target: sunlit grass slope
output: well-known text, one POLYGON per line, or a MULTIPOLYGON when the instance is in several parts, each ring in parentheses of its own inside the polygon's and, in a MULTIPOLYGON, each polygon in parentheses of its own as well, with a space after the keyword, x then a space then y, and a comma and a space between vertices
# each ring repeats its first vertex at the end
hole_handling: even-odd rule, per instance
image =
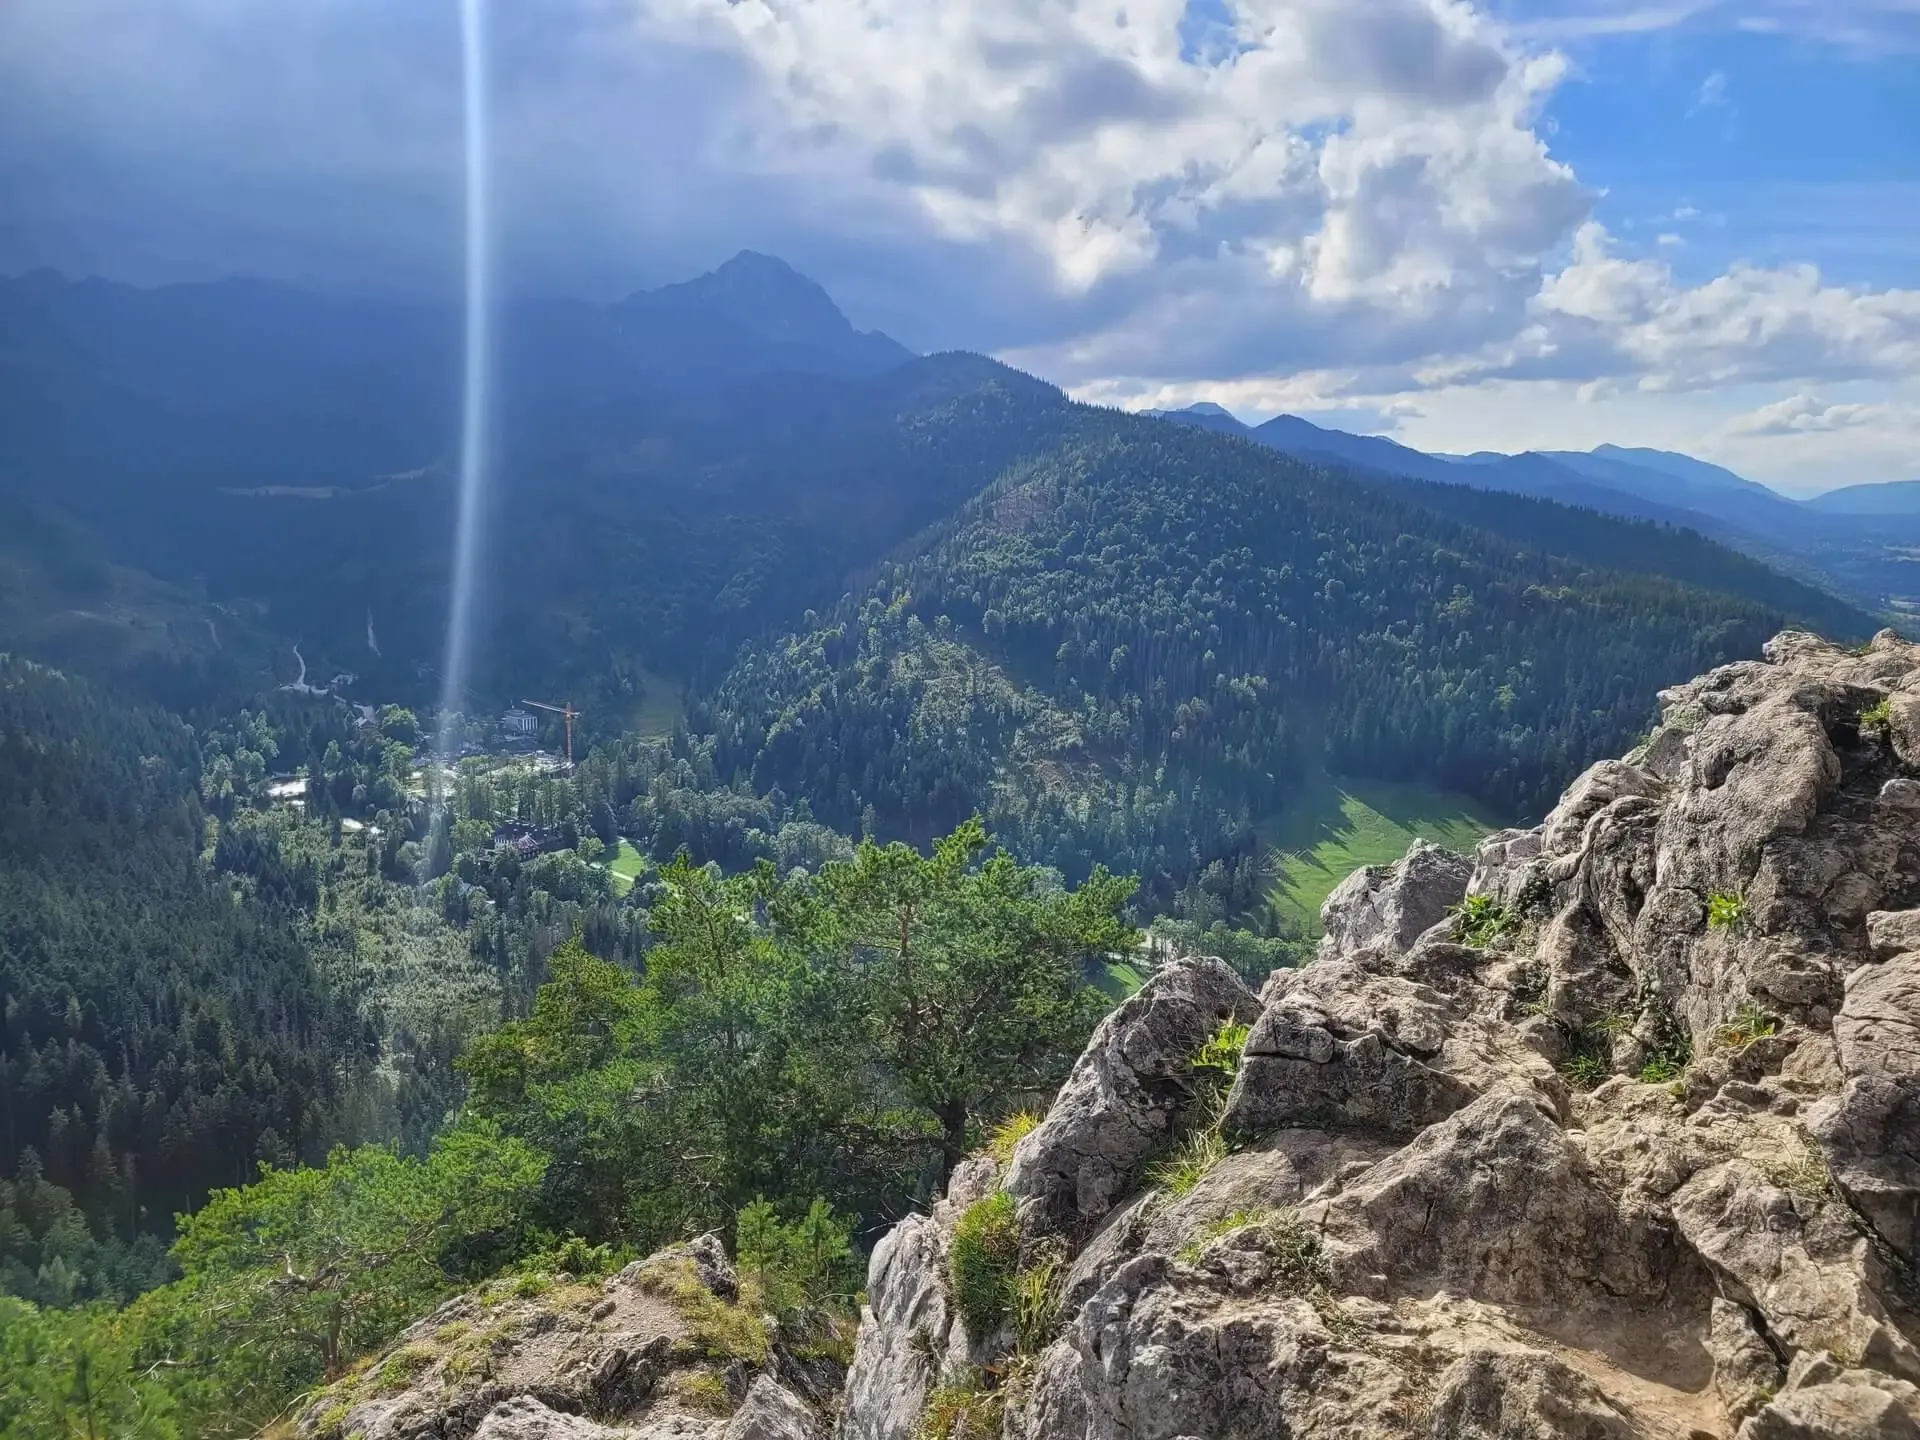
POLYGON ((1417 837, 1466 852, 1500 823, 1470 799, 1418 785, 1323 776, 1316 776, 1288 810, 1260 827, 1262 838, 1274 853, 1275 879, 1267 894, 1268 921, 1282 932, 1308 936, 1320 934, 1319 909, 1329 893, 1356 868, 1396 861, 1417 837))

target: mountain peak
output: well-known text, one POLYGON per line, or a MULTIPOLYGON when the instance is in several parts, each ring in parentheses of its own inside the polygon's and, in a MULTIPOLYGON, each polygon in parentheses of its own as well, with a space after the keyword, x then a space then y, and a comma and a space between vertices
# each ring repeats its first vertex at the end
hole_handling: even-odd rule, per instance
POLYGON ((909 358, 910 352, 879 332, 858 332, 821 285, 776 256, 743 248, 714 270, 694 278, 635 296, 636 300, 655 307, 720 316, 763 340, 807 347, 836 354, 858 352, 869 362, 894 363, 909 358))
POLYGON ((856 331, 823 288, 776 257, 744 249, 711 272, 652 291, 647 298, 657 304, 721 314, 766 339, 803 344, 842 343, 856 331))

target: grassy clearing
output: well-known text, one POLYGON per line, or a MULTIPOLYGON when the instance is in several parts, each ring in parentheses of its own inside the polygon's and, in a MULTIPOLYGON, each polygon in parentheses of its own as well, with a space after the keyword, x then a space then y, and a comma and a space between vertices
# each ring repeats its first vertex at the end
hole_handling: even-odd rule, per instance
POLYGON ((671 735, 684 710, 684 685, 680 682, 642 668, 636 672, 642 688, 640 702, 633 716, 632 729, 642 737, 662 737, 671 735))
POLYGON ((1145 983, 1146 976, 1131 963, 1122 961, 1110 961, 1101 966, 1094 979, 1094 985, 1115 1002, 1127 999, 1140 990, 1145 983))
POLYGON ((635 848, 631 842, 623 837, 619 842, 618 851, 604 862, 613 877, 615 891, 622 894, 631 889, 645 865, 645 857, 635 848))
POLYGON ((1311 937, 1320 934, 1319 908, 1331 891, 1358 867, 1393 863, 1418 838, 1467 852, 1499 824, 1473 800, 1422 786, 1317 775, 1308 782, 1289 809, 1260 827, 1262 839, 1275 854, 1277 878, 1267 894, 1268 918, 1279 932, 1311 937))

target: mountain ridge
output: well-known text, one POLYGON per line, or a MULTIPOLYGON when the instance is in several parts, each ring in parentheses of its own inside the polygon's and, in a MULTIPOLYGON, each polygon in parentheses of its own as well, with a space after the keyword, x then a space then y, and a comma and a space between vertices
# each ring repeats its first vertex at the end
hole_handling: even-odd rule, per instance
POLYGON ((1526 494, 1633 518, 1689 527, 1803 579, 1812 580, 1876 611, 1920 615, 1920 588, 1912 579, 1905 552, 1920 539, 1920 503, 1907 504, 1907 490, 1875 495, 1880 486, 1844 487, 1840 501, 1794 500, 1726 469, 1676 452, 1604 444, 1588 452, 1551 450, 1519 453, 1427 454, 1386 438, 1327 429, 1297 416, 1282 415, 1250 428, 1216 405, 1203 413, 1161 410, 1145 412, 1157 418, 1243 436, 1302 456, 1339 461, 1425 480, 1526 494), (1869 516, 1893 522, 1893 533, 1869 521, 1869 516))

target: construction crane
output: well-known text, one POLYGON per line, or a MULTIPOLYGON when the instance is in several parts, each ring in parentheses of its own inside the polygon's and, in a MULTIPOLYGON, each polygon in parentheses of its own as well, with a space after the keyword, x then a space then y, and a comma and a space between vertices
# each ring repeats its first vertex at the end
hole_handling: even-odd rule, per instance
POLYGON ((569 702, 563 705, 558 705, 524 699, 521 703, 527 706, 557 714, 563 717, 565 724, 566 763, 569 771, 573 768, 573 736, 574 720, 582 713, 574 709, 569 702))

